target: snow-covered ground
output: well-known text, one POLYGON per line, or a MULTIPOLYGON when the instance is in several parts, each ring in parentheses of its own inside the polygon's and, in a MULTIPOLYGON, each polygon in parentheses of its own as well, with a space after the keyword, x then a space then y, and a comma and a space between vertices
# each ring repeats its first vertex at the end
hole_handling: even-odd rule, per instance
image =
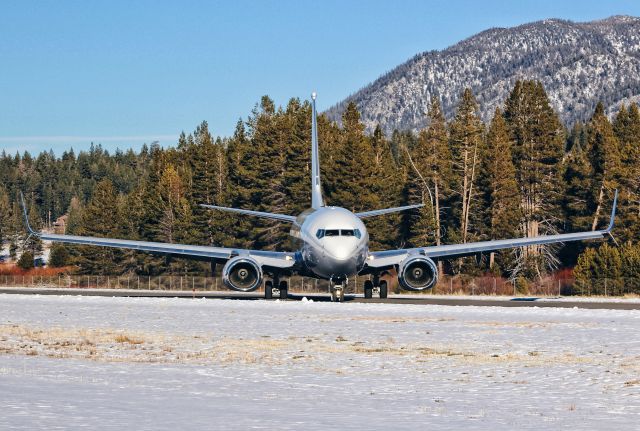
POLYGON ((493 429, 637 429, 640 418, 640 311, 528 308, 417 306, 411 305, 140 298, 0 295, 0 429, 197 429, 493 429))

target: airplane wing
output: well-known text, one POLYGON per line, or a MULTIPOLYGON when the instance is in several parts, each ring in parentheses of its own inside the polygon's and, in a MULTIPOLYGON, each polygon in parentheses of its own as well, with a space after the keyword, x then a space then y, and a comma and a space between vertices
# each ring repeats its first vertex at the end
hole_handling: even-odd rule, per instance
POLYGON ((43 240, 63 243, 129 249, 153 253, 164 254, 180 257, 212 261, 225 261, 237 256, 250 256, 263 266, 273 268, 292 268, 295 264, 295 253, 289 252, 264 251, 217 247, 166 243, 107 238, 53 234, 34 231, 30 226, 23 197, 21 196, 25 222, 30 235, 36 236, 43 240))
POLYGON ((393 250, 370 252, 367 261, 367 266, 373 268, 384 268, 399 264, 409 255, 418 254, 431 258, 455 258, 504 249, 565 242, 604 238, 610 235, 613 228, 616 210, 618 193, 616 189, 613 203, 613 207, 609 224, 607 228, 602 230, 523 238, 496 240, 459 244, 445 245, 393 250))

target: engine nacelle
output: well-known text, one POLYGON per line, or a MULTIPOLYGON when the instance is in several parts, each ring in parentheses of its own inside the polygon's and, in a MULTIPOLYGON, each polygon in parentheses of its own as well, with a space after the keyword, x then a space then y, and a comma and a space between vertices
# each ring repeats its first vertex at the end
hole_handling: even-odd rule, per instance
POLYGON ((248 292, 256 290, 261 284, 263 279, 263 275, 261 267, 255 260, 249 257, 237 256, 228 261, 223 268, 222 275, 223 283, 229 288, 237 291, 248 292))
POLYGON ((400 264, 398 272, 398 279, 400 284, 403 289, 413 291, 421 291, 431 289, 436 283, 438 279, 438 270, 435 263, 432 259, 418 255, 408 257, 400 264))

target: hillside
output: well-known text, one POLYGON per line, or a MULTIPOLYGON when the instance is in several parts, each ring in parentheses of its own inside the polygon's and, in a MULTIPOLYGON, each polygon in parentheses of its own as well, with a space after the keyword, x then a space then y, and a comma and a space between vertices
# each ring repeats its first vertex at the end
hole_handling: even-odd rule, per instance
POLYGON ((501 105, 517 79, 537 79, 542 81, 556 109, 566 124, 589 118, 597 102, 602 101, 611 112, 624 102, 640 99, 640 18, 625 16, 615 16, 603 20, 581 23, 551 19, 509 28, 492 28, 462 41, 444 50, 424 52, 397 67, 328 110, 329 117, 338 120, 347 103, 355 100, 369 133, 379 123, 388 134, 394 130, 418 129, 424 126, 428 101, 433 94, 440 96, 447 119, 452 117, 461 91, 466 87, 471 87, 480 104, 483 117, 486 121, 496 106, 501 105))

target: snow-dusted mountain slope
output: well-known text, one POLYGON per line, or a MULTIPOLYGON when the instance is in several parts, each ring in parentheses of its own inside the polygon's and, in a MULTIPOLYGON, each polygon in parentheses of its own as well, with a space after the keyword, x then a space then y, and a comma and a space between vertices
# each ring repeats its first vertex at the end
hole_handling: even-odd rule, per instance
POLYGON ((599 100, 612 112, 623 102, 640 99, 640 18, 625 16, 615 16, 604 20, 582 23, 553 19, 527 24, 512 28, 493 28, 462 41, 442 51, 433 51, 421 53, 381 77, 330 109, 327 113, 331 118, 338 120, 347 103, 352 100, 357 103, 369 132, 379 123, 388 134, 394 130, 419 129, 425 125, 425 115, 431 94, 441 98, 447 119, 452 117, 460 94, 465 87, 471 87, 480 104, 483 118, 487 120, 496 107, 502 105, 517 79, 537 79, 542 81, 556 109, 566 124, 589 118, 599 100))

